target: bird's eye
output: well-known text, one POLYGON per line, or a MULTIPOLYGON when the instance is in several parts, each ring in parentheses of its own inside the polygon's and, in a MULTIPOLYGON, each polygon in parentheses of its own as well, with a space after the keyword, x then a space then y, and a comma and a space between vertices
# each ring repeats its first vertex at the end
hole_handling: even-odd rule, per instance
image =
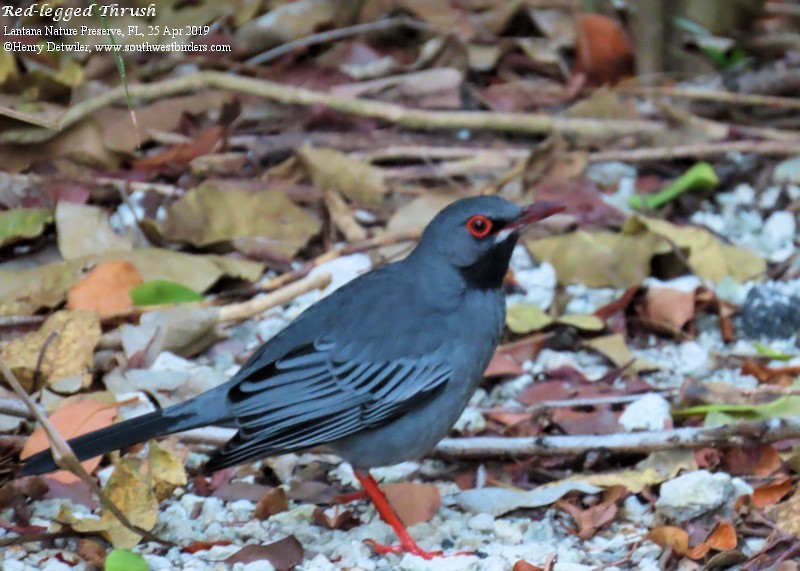
POLYGON ((470 233, 477 238, 484 238, 491 232, 493 225, 491 221, 486 217, 482 215, 476 215, 467 220, 466 226, 470 233))

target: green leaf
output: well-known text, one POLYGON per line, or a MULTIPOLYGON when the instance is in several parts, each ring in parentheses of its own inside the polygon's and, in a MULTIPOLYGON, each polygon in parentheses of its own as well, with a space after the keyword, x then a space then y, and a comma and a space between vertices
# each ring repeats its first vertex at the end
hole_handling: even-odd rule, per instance
POLYGON ((743 419, 756 421, 774 418, 786 418, 800 416, 800 396, 784 396, 768 403, 758 404, 713 404, 690 407, 673 411, 673 416, 682 416, 702 414, 707 415, 706 425, 713 426, 743 419))
POLYGON ((149 571, 149 566, 145 559, 141 555, 128 550, 118 549, 114 549, 106 557, 104 567, 105 571, 149 571))
POLYGON ((52 211, 45 209, 21 208, 0 212, 0 247, 1 247, 19 240, 35 237, 41 235, 47 224, 53 221, 53 215, 52 211))
POLYGON ((680 177, 669 184, 663 189, 657 193, 649 195, 641 195, 637 194, 630 197, 629 203, 632 208, 639 209, 656 209, 673 200, 683 193, 692 190, 705 190, 718 184, 719 180, 712 166, 704 161, 694 165, 680 177))
POLYGON ((134 306, 141 306, 171 304, 202 301, 205 297, 190 288, 179 283, 167 280, 152 280, 141 284, 131 289, 130 294, 134 306))
POLYGON ((770 347, 757 342, 754 345, 757 352, 762 355, 767 356, 773 359, 783 361, 787 361, 797 356, 796 354, 783 353, 775 350, 770 347))

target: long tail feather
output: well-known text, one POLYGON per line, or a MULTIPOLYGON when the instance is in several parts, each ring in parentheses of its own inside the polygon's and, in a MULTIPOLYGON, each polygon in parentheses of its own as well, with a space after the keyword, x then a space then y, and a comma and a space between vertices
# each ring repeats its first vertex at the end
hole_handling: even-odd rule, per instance
MULTIPOLYGON (((153 438, 228 420, 220 404, 224 403, 224 398, 210 404, 206 394, 198 398, 166 409, 157 411, 116 424, 69 440, 68 442, 78 458, 82 461, 153 438)), ((25 460, 22 475, 36 475, 53 471, 59 469, 49 449, 38 453, 25 460)))

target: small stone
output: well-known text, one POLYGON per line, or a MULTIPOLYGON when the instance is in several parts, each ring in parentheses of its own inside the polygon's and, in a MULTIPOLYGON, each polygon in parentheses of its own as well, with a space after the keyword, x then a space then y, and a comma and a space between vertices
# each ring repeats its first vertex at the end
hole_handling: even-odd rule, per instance
POLYGON ((791 212, 781 210, 772 213, 765 222, 762 231, 760 239, 763 251, 767 253, 769 261, 776 262, 781 262, 788 258, 794 251, 793 242, 797 228, 795 215, 791 212))
POLYGON ((800 184, 800 156, 795 156, 779 163, 775 168, 773 172, 773 182, 780 184, 800 184))
POLYGON ((627 432, 637 431, 661 430, 672 427, 672 420, 669 402, 661 396, 656 394, 648 394, 629 404, 619 419, 619 422, 627 432))
POLYGON ((275 571, 275 567, 267 560, 259 560, 248 563, 243 567, 243 571, 275 571))
POLYGON ((601 186, 608 187, 616 186, 623 178, 636 178, 637 174, 636 168, 626 163, 615 161, 592 164, 586 171, 586 177, 601 186))
POLYGON ((660 496, 656 504, 656 511, 666 519, 678 522, 689 520, 719 508, 727 501, 734 491, 730 475, 721 472, 713 474, 706 470, 697 470, 680 476, 661 485, 660 496))
POLYGON ((741 313, 742 331, 747 338, 754 339, 764 338, 773 339, 785 339, 795 336, 800 330, 800 296, 789 296, 773 285, 767 284, 758 284, 751 289, 746 298, 741 313))
POLYGON ((495 518, 490 514, 484 513, 480 513, 471 517, 467 522, 467 526, 471 529, 478 531, 487 531, 493 528, 495 518))
POLYGON ((53 558, 48 560, 41 569, 41 571, 72 571, 72 567, 69 565, 58 560, 53 558))
POLYGON ((228 507, 235 521, 242 522, 249 521, 253 516, 255 505, 252 501, 243 499, 241 500, 237 500, 229 503, 228 507))

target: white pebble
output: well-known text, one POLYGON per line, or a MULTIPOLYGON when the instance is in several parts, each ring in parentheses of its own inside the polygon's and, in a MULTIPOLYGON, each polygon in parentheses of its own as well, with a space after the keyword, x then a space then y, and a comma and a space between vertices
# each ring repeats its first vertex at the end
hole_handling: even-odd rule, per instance
POLYGON ((473 516, 468 520, 467 525, 469 528, 477 531, 487 531, 493 528, 495 518, 491 514, 485 513, 480 513, 473 516))

